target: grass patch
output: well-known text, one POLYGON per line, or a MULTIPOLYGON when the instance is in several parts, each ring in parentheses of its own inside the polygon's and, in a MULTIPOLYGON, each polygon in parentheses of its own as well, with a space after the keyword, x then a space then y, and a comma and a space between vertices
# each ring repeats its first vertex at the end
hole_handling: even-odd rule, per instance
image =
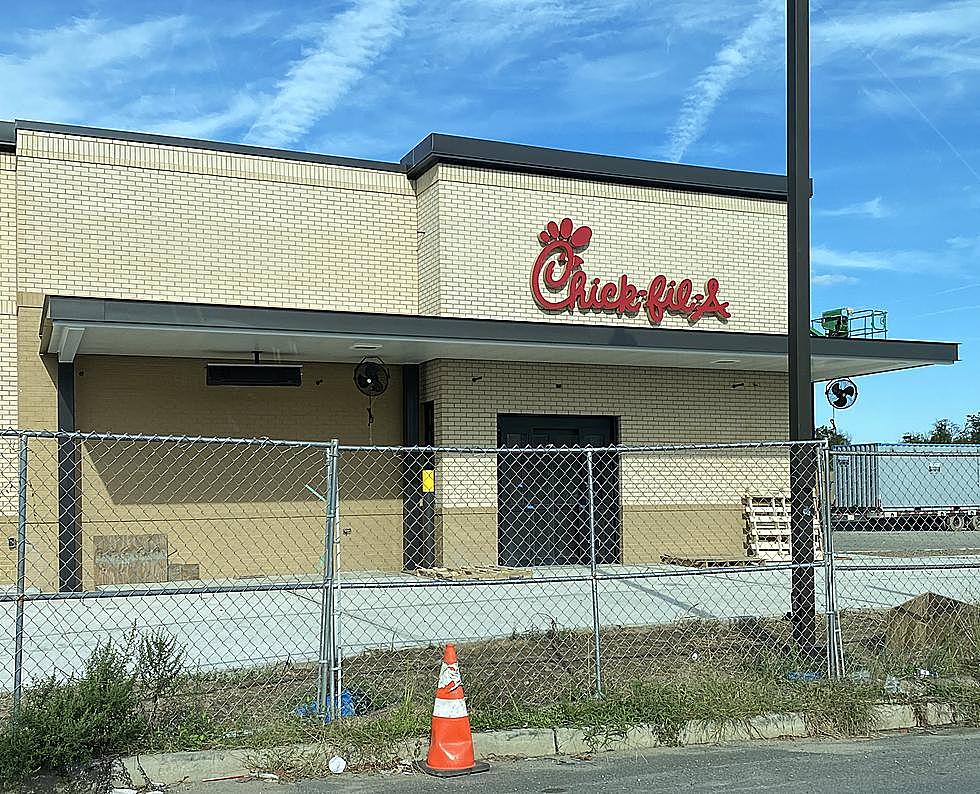
POLYGON ((975 727, 980 727, 980 684, 975 678, 958 677, 950 679, 939 679, 931 681, 926 685, 926 694, 928 699, 937 702, 949 703, 953 706, 958 722, 975 727))
MULTIPOLYGON (((606 692, 602 698, 586 697, 567 699, 545 706, 470 709, 473 730, 501 730, 525 727, 582 729, 588 743, 598 750, 610 739, 621 738, 636 724, 651 727, 662 743, 676 743, 681 729, 690 721, 737 723, 762 714, 801 712, 813 731, 834 736, 866 735, 871 729, 871 707, 880 700, 877 687, 845 681, 801 683, 786 680, 783 673, 776 669, 737 676, 725 674, 665 678, 639 682, 606 692)), ((276 736, 283 744, 270 750, 256 750, 253 760, 257 768, 275 773, 284 778, 315 777, 326 773, 326 764, 334 753, 345 757, 354 771, 395 767, 401 744, 428 733, 432 701, 408 699, 398 707, 380 714, 343 719, 332 725, 320 726, 308 721, 276 736), (286 747, 287 739, 307 745, 299 749, 286 747)))

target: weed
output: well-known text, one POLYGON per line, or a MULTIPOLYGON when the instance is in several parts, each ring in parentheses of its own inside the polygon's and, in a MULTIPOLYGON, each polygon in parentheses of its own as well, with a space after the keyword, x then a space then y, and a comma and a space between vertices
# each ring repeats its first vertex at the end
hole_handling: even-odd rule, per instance
POLYGON ((176 639, 165 632, 157 630, 148 635, 142 635, 137 639, 131 635, 130 644, 135 646, 135 672, 138 696, 148 705, 149 711, 146 722, 146 732, 153 732, 157 727, 157 722, 161 701, 164 697, 174 693, 184 668, 184 651, 178 644, 176 639))

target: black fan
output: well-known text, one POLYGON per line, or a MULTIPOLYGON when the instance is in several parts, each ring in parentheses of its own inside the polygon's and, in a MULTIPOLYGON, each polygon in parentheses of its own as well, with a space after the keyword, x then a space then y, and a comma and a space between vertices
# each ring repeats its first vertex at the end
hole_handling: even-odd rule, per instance
POLYGON ((845 409, 853 405, 857 398, 857 387, 850 379, 842 379, 831 382, 826 389, 826 394, 831 406, 837 409, 845 409))
POLYGON ((364 358, 354 369, 354 382, 359 391, 370 398, 378 397, 387 390, 390 379, 389 371, 380 359, 364 358))

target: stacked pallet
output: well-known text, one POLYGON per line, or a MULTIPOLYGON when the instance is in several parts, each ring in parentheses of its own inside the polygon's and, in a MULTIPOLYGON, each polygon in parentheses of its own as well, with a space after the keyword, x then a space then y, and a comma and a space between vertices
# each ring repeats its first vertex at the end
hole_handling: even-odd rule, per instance
MULTIPOLYGON (((790 526, 791 504, 786 496, 743 496, 743 514, 745 521, 744 529, 745 535, 744 544, 748 557, 779 562, 791 562, 791 531, 790 526)), ((814 504, 813 515, 813 538, 815 559, 823 559, 819 512, 814 504)))

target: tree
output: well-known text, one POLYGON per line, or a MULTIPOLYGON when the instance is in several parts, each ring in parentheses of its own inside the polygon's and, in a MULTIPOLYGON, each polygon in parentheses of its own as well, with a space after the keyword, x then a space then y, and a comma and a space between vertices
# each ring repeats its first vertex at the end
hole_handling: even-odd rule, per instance
POLYGON ((827 440, 830 446, 839 446, 851 443, 851 435, 838 430, 836 423, 832 420, 830 424, 815 427, 814 438, 818 440, 827 440))
POLYGON ((902 436, 903 443, 920 443, 943 444, 961 443, 980 444, 980 413, 967 415, 964 425, 959 425, 948 419, 937 419, 929 433, 907 433, 902 436))
POLYGON ((957 443, 965 443, 980 444, 980 413, 976 413, 967 415, 964 425, 956 439, 957 443))

